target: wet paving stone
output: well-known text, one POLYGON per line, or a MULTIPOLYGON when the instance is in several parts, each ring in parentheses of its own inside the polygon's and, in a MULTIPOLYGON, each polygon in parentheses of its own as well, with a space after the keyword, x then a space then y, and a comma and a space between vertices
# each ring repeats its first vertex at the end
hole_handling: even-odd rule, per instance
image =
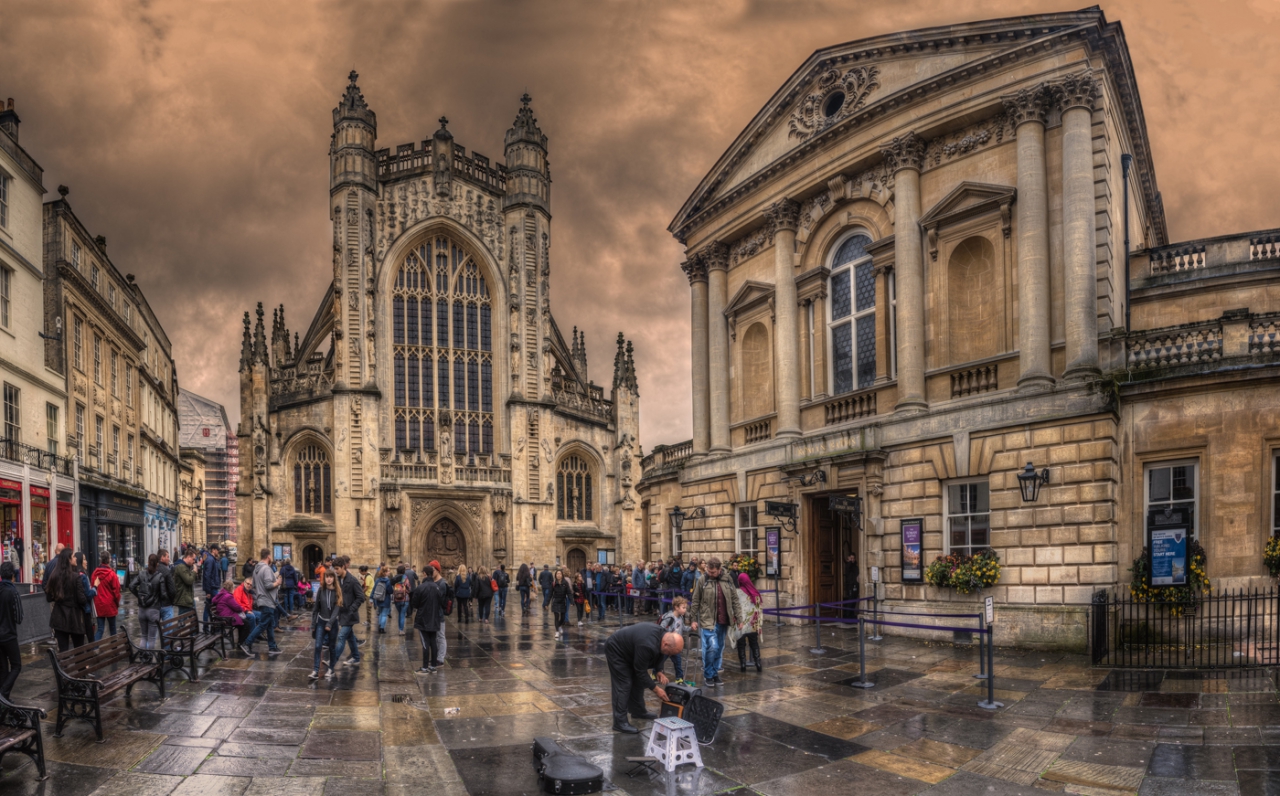
POLYGON ((158 749, 137 765, 136 770, 141 772, 181 776, 185 777, 195 773, 209 755, 209 750, 205 748, 168 745, 161 745, 158 749))
POLYGON ((340 731, 325 731, 315 730, 309 734, 299 753, 300 758, 352 761, 380 759, 381 734, 374 732, 340 731))
POLYGON ((1231 748, 1216 746, 1201 746, 1161 743, 1156 746, 1148 766, 1148 775, 1165 778, 1182 778, 1202 780, 1233 780, 1235 768, 1231 748))

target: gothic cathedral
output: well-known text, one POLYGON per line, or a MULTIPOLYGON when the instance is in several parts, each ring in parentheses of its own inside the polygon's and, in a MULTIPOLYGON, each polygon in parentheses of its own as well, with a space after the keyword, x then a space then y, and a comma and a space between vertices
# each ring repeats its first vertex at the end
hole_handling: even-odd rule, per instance
POLYGON ((399 562, 485 565, 626 560, 644 556, 633 482, 639 476, 638 393, 631 345, 619 333, 610 395, 589 380, 585 340, 575 327, 566 342, 550 310, 550 181, 546 141, 526 97, 505 137, 505 163, 496 163, 455 143, 445 120, 419 150, 413 143, 376 150, 376 121, 352 74, 332 121, 330 213, 333 225, 333 282, 304 333, 289 335, 283 305, 273 311, 269 344, 261 303, 254 325, 245 313, 241 360, 240 480, 237 491, 241 559, 267 547, 309 569, 330 553, 348 554, 357 563, 399 562))

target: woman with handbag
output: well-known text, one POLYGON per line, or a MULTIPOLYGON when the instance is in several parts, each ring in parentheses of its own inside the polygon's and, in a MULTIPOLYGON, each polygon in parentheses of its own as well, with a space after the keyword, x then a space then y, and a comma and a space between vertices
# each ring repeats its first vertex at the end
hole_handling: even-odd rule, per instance
POLYGON ((343 606, 342 590, 337 586, 337 576, 333 570, 326 570, 322 576, 320 588, 315 596, 312 614, 312 631, 314 640, 313 659, 313 669, 308 678, 314 680, 319 679, 322 660, 322 651, 327 647, 329 651, 328 671, 324 675, 325 679, 332 679, 337 662, 335 654, 335 649, 339 628, 339 616, 343 606))
POLYGON ((746 672, 747 666, 745 653, 749 644, 751 657, 757 672, 762 672, 759 634, 763 624, 763 613, 761 607, 761 596, 753 584, 749 576, 744 572, 737 575, 736 597, 740 607, 741 621, 735 624, 730 633, 738 637, 731 642, 736 646, 741 672, 746 672))
POLYGON ((481 624, 488 624, 494 595, 497 593, 497 585, 485 566, 481 566, 476 570, 475 583, 476 588, 475 595, 478 601, 478 613, 481 624))

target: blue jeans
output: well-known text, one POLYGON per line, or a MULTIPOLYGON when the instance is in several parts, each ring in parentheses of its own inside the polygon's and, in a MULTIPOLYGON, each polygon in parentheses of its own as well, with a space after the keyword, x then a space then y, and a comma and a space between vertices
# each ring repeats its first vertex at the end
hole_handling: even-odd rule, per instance
POLYGON ((530 589, 527 587, 518 587, 521 599, 521 605, 522 611, 527 611, 530 606, 530 589))
POLYGON ((294 609, 294 598, 296 594, 296 585, 291 587, 287 585, 281 589, 282 603, 282 607, 285 613, 292 613, 294 609))
POLYGON ((314 641, 313 670, 319 671, 321 660, 322 650, 327 646, 330 650, 330 669, 335 668, 337 661, 335 650, 338 633, 338 626, 331 626, 327 633, 322 624, 318 624, 313 630, 314 641))
POLYGON ((264 623, 260 621, 261 614, 253 611, 246 611, 244 621, 247 628, 247 634, 244 642, 244 646, 251 648, 253 644, 266 628, 264 623))
POLYGON ((502 616, 505 615, 505 608, 508 591, 508 587, 503 587, 498 590, 497 600, 498 604, 498 615, 502 616))
POLYGON ((727 634, 728 625, 717 624, 714 629, 708 629, 704 627, 700 630, 702 647, 704 678, 706 682, 715 678, 720 668, 727 634))
POLYGON ((174 617, 176 612, 175 606, 169 605, 171 606, 163 606, 159 607, 161 622, 165 621, 174 617))
POLYGON ((542 592, 542 603, 544 610, 549 606, 551 599, 551 590, 543 587, 542 592))
POLYGON ((405 619, 407 608, 409 604, 407 600, 406 602, 393 603, 395 609, 398 617, 398 623, 399 629, 402 633, 405 628, 405 619))
POLYGON ((385 630, 385 627, 390 614, 391 604, 389 601, 379 607, 378 612, 378 630, 385 630))
POLYGON ((102 640, 104 633, 104 628, 109 625, 110 631, 109 635, 115 636, 117 632, 116 617, 97 617, 97 628, 94 640, 102 640))
MULTIPOLYGON (((277 616, 275 607, 260 607, 255 612, 258 616, 259 625, 255 628, 254 635, 265 635, 267 640, 269 650, 274 650, 278 649, 274 632, 277 622, 277 616)), ((245 644, 249 644, 248 639, 245 644)))
POLYGON ((336 666, 346 644, 350 646, 351 654, 350 660, 357 662, 361 661, 361 656, 356 638, 354 634, 354 626, 343 626, 338 630, 336 641, 331 656, 330 663, 331 667, 336 666))
MULTIPOLYGON (((679 653, 672 656, 668 656, 667 659, 672 660, 677 681, 684 679, 683 654, 679 653)), ((659 670, 666 667, 664 662, 663 666, 659 667, 659 670)))

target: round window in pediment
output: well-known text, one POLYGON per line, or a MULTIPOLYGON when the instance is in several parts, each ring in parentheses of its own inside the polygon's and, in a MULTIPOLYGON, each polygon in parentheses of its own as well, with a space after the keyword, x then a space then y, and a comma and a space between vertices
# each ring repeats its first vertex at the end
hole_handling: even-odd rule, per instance
POLYGON ((841 110, 846 98, 845 92, 837 91, 830 95, 826 100, 823 106, 823 115, 829 119, 835 117, 841 110))

